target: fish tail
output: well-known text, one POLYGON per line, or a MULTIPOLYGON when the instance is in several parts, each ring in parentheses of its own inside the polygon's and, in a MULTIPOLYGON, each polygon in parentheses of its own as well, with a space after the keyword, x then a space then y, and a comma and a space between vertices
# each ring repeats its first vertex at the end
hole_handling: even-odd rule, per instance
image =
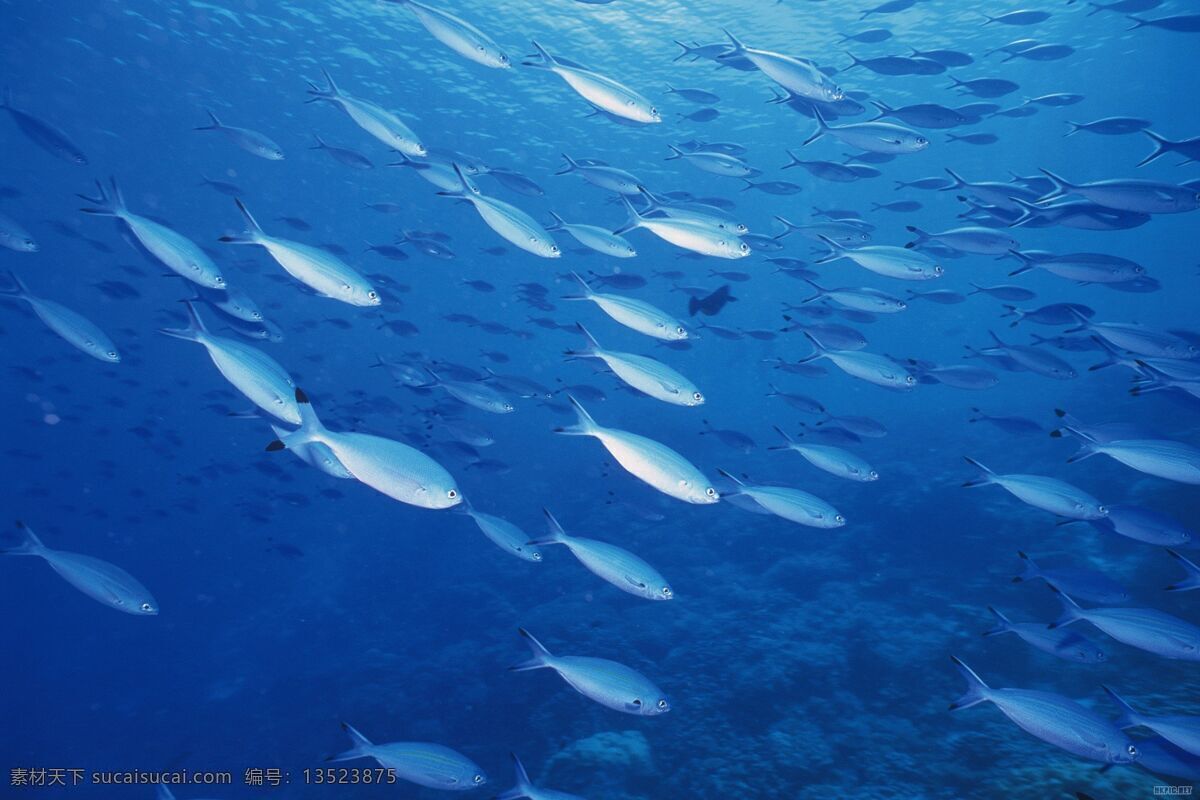
MULTIPOLYGON (((790 159, 789 163, 782 166, 781 169, 786 169, 802 165, 801 161, 791 149, 784 150, 790 159)), ((777 217, 775 218, 779 219, 781 218, 777 217)))
POLYGON ((969 457, 964 457, 968 463, 980 470, 981 474, 978 478, 962 483, 963 488, 971 488, 991 484, 995 475, 995 473, 981 463, 969 457))
POLYGON ((1183 579, 1165 587, 1165 591, 1185 591, 1200 588, 1200 567, 1190 560, 1174 550, 1167 547, 1168 554, 1176 560, 1185 570, 1188 574, 1183 579))
MULTIPOLYGON (((722 28, 722 32, 726 35, 734 49, 734 53, 744 52, 746 48, 744 44, 734 36, 731 32, 724 28, 722 28)), ((733 52, 729 54, 723 54, 722 57, 726 57, 733 54, 733 52)))
POLYGON ((258 244, 265 233, 256 221, 240 198, 235 198, 235 202, 248 229, 244 233, 224 236, 220 237, 219 242, 230 244, 258 244))
MULTIPOLYGON (((319 135, 314 130, 313 135, 316 144, 308 149, 324 149, 328 147, 319 135)), ((401 153, 399 155, 405 160, 401 162, 401 164, 409 162, 409 159, 401 153)))
POLYGON ((989 700, 990 689, 982 679, 962 661, 952 655, 951 659, 967 684, 966 692, 948 707, 952 711, 967 708, 989 700))
POLYGON ((814 352, 807 356, 798 360, 797 363, 801 364, 808 363, 825 355, 828 351, 826 347, 808 330, 803 330, 802 333, 810 342, 814 348, 814 352))
POLYGON ((718 473, 731 481, 739 487, 744 487, 745 483, 734 475, 718 467, 718 473))
POLYGON ((830 253, 813 262, 815 264, 821 264, 836 260, 841 257, 846 248, 841 245, 834 240, 822 234, 818 234, 818 238, 826 244, 830 249, 830 253))
POLYGON ((1127 15, 1127 19, 1133 21, 1135 24, 1125 30, 1134 30, 1147 25, 1149 21, 1132 15, 1127 15))
POLYGON ((509 667, 510 671, 518 672, 551 667, 550 661, 554 656, 531 634, 523 628, 519 628, 519 633, 526 641, 532 652, 532 658, 509 667))
POLYGON ((203 335, 207 334, 208 330, 199 316, 191 300, 183 300, 188 316, 188 327, 181 329, 173 329, 167 328, 159 329, 159 332, 165 335, 190 341, 198 341, 203 335))
POLYGON ((218 130, 223 127, 219 119, 211 109, 206 108, 205 111, 212 123, 208 125, 195 127, 194 130, 201 131, 214 130, 218 130))
POLYGON ((573 295, 565 296, 561 299, 572 300, 586 300, 591 298, 594 294, 592 287, 577 273, 573 271, 569 274, 577 281, 581 288, 583 293, 582 295, 573 295))
POLYGON ((861 66, 863 62, 859 59, 850 51, 846 50, 845 54, 851 58, 852 62, 850 66, 846 68, 847 70, 857 66, 861 66))
MULTIPOLYGON (((626 195, 622 194, 620 198, 627 215, 627 219, 626 224, 613 231, 613 234, 619 236, 628 232, 638 227, 641 222, 642 216, 632 204, 626 195)), ((643 189, 639 189, 643 194, 650 195, 643 189)))
POLYGON ((554 221, 553 225, 546 227, 546 232, 555 232, 563 230, 566 223, 564 219, 558 214, 555 212, 551 211, 548 212, 554 221))
POLYGON ((561 525, 553 515, 547 508, 543 508, 544 515, 546 516, 548 524, 548 533, 541 537, 535 538, 528 542, 529 545, 541 545, 566 544, 568 537, 561 525))
POLYGON ((1034 580, 1041 577, 1041 573, 1036 563, 1032 558, 1022 551, 1018 551, 1018 555, 1023 564, 1023 573, 1012 578, 1012 583, 1020 583, 1034 580))
POLYGON ((928 233, 915 226, 910 225, 905 227, 907 231, 913 234, 917 237, 914 241, 910 242, 905 245, 906 249, 910 249, 929 240, 930 236, 928 233))
POLYGON ((536 40, 530 40, 536 52, 536 56, 541 60, 532 62, 528 61, 522 61, 523 65, 537 68, 550 69, 557 65, 557 63, 553 56, 548 53, 536 40))
POLYGON ((1061 616, 1046 627, 1052 629, 1063 627, 1083 618, 1081 614, 1082 610, 1077 603, 1053 584, 1048 584, 1050 589, 1057 595, 1063 607, 1063 612, 1061 616))
POLYGON ((988 606, 988 611, 997 619, 997 625, 981 634, 985 637, 989 637, 998 635, 1009 632, 1013 630, 1010 620, 1004 615, 992 606, 988 606))
POLYGON ((0 555, 24 555, 41 556, 47 549, 36 535, 24 522, 17 520, 15 525, 23 534, 22 540, 14 546, 0 548, 0 555))
POLYGON ((1148 129, 1141 131, 1155 143, 1155 148, 1153 152, 1139 162, 1136 166, 1141 167, 1155 160, 1161 156, 1173 150, 1178 143, 1165 138, 1148 129))
POLYGON ((10 289, 0 290, 1 295, 20 299, 27 299, 31 296, 23 281, 13 271, 9 270, 7 275, 14 287, 10 289))
POLYGON ((339 754, 327 757, 326 761, 330 762, 352 760, 369 755, 373 744, 363 734, 345 722, 341 722, 342 728, 349 736, 353 744, 352 748, 339 754))
POLYGON ((585 436, 590 436, 595 434, 599 427, 595 421, 579 402, 572 396, 568 394, 568 398, 577 414, 578 419, 576 424, 566 427, 556 428, 554 432, 566 435, 585 436))
POLYGON ((693 50, 693 48, 686 44, 678 40, 672 40, 675 44, 682 48, 682 52, 676 55, 672 62, 676 62, 690 54, 693 50))
POLYGON ((667 144, 668 148, 672 151, 672 155, 663 160, 677 160, 683 158, 684 153, 681 149, 676 146, 672 144, 667 144))
POLYGON ((579 357, 587 357, 596 355, 602 349, 598 342, 594 337, 582 324, 577 322, 576 325, 577 330, 587 339, 587 345, 586 349, 579 351, 567 351, 568 355, 579 357))
POLYGON ((1139 726, 1144 722, 1140 714, 1111 688, 1106 685, 1102 685, 1102 687, 1119 711, 1121 716, 1114 723, 1119 729, 1124 729, 1139 726))
POLYGON ((126 210, 124 199, 115 178, 110 176, 110 189, 106 189, 100 181, 95 182, 99 197, 92 197, 81 194, 77 196, 93 205, 79 209, 84 213, 105 216, 121 216, 126 210))
POLYGON ((309 398, 301 388, 297 387, 295 391, 295 395, 301 419, 301 425, 299 429, 269 443, 266 448, 269 453, 298 446, 313 441, 320 440, 325 430, 310 402, 309 398))
POLYGON ((806 146, 817 140, 828 131, 828 126, 825 121, 823 116, 817 107, 813 106, 812 110, 813 116, 818 126, 817 130, 802 143, 802 146, 806 146))
POLYGON ((951 186, 943 187, 938 191, 944 191, 955 190, 966 186, 967 182, 959 175, 950 168, 944 168, 946 173, 951 177, 954 182, 951 186))
POLYGON ((1070 183, 1060 176, 1044 168, 1039 168, 1039 171, 1052 181, 1054 185, 1054 190, 1038 199, 1039 202, 1055 198, 1064 195, 1073 187, 1070 183))
POLYGON ((778 426, 773 425, 774 430, 781 436, 785 443, 784 445, 774 446, 767 448, 771 450, 789 450, 794 441, 788 433, 778 426))

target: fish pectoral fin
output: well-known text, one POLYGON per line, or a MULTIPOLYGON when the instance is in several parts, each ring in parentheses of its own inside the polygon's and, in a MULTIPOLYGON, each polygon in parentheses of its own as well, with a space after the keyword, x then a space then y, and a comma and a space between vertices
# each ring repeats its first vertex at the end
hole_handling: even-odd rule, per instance
POLYGON ((632 701, 625 703, 625 709, 632 711, 640 711, 642 708, 642 703, 640 699, 635 699, 632 701))
POLYGON ((623 575, 624 579, 629 583, 634 586, 638 588, 643 589, 647 588, 647 584, 643 582, 636 579, 629 575, 623 575))

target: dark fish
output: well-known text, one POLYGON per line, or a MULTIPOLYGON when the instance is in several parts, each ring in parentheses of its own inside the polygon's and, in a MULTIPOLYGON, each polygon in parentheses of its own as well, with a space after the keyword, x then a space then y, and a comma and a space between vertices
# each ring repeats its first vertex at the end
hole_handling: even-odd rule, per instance
POLYGON ((689 114, 680 114, 681 119, 702 123, 711 121, 720 116, 720 112, 716 109, 710 107, 697 110, 689 114))
POLYGON ((972 94, 979 97, 989 99, 1003 96, 1018 90, 1020 86, 1015 82, 998 78, 983 78, 965 81, 952 77, 952 88, 960 89, 965 94, 972 94))
POLYGON ((356 151, 345 148, 330 145, 323 141, 320 136, 313 133, 316 144, 309 149, 322 150, 337 162, 345 166, 357 169, 374 169, 374 164, 367 157, 356 151))
POLYGON ((947 142, 962 142, 973 145, 984 145, 993 144, 999 141, 999 137, 994 134, 988 133, 976 133, 963 135, 947 134, 947 142))
POLYGON ((0 109, 7 110, 20 131, 31 141, 49 153, 61 159, 77 165, 88 165, 88 159, 63 131, 50 123, 13 106, 11 90, 5 89, 0 105, 0 109))
POLYGON ((313 228, 308 222, 300 218, 294 217, 282 216, 275 218, 279 221, 282 221, 290 227, 297 230, 304 231, 309 231, 313 228))
POLYGON ((707 316, 713 316, 720 312, 726 304, 738 300, 731 294, 730 285, 724 285, 711 293, 701 298, 697 297, 688 297, 689 316, 695 316, 697 312, 701 313, 707 316))
POLYGON ((852 41, 870 44, 883 42, 891 38, 893 33, 886 29, 879 28, 875 29, 871 29, 855 34, 840 33, 841 39, 839 43, 843 43, 847 41, 852 41))
POLYGON ((212 180, 201 174, 202 181, 199 186, 207 186, 220 193, 229 196, 238 196, 246 194, 242 189, 233 183, 216 180, 212 180))
POLYGON ((1105 135, 1125 135, 1139 132, 1150 127, 1151 121, 1146 119, 1126 117, 1108 117, 1084 123, 1066 122, 1072 129, 1065 135, 1069 136, 1082 131, 1105 135))

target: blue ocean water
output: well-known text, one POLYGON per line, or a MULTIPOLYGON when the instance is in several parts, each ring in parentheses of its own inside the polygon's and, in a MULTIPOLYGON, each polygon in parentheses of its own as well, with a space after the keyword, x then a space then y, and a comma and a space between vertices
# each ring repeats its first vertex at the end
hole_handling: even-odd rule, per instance
MULTIPOLYGON (((1082 621, 1071 626, 1104 649, 1104 663, 1079 664, 1037 651, 1011 635, 983 638, 993 605, 1017 621, 1053 622, 1062 606, 1041 581, 1013 584, 1023 550, 1043 565, 1097 569, 1129 588, 1128 602, 1200 624, 1199 594, 1163 592, 1182 572, 1163 548, 1030 507, 995 486, 967 490, 969 456, 1000 472, 1056 476, 1109 505, 1142 506, 1200 528, 1196 489, 1098 456, 1068 465, 1079 442, 1051 435, 1059 408, 1088 423, 1129 422, 1161 439, 1200 442, 1194 378, 1131 393, 1135 351, 1108 369, 1088 334, 1005 316, 1005 301, 977 293, 944 305, 906 293, 1011 283, 1037 294, 1009 305, 1085 304, 1096 322, 1141 323, 1197 346, 1196 213, 1132 215, 1117 203, 1081 212, 1086 221, 1140 223, 1120 231, 1022 223, 963 204, 970 192, 896 187, 952 169, 970 182, 997 181, 1035 202, 1053 187, 1025 181, 1043 167, 1075 184, 1117 178, 1196 186, 1200 173, 1177 152, 1136 167, 1155 147, 1147 134, 1068 133, 1067 123, 1133 117, 1173 141, 1197 135, 1195 32, 1143 25, 1089 3, 975 3, 928 0, 863 17, 864 2, 468 0, 432 4, 485 30, 515 65, 491 70, 446 48, 402 5, 371 0, 45 3, 0 0, 3 70, 13 106, 64 131, 88 163, 58 158, 3 113, 0 212, 33 235, 38 252, 0 249, 0 268, 101 327, 121 351, 121 364, 106 364, 74 349, 17 301, 0 310, 4 509, 52 547, 115 563, 152 591, 159 613, 142 619, 94 603, 36 558, 0 558, 5 645, 0 663, 0 796, 153 798, 155 786, 92 785, 92 771, 229 771, 231 786, 172 786, 177 798, 436 797, 416 784, 317 786, 307 774, 349 747, 342 721, 376 741, 439 742, 471 758, 489 778, 476 797, 512 787, 511 751, 538 785, 589 798, 954 798, 1141 797, 1197 779, 1197 758, 1173 772, 1124 765, 1107 770, 1024 733, 990 704, 948 713, 964 686, 949 657, 959 656, 991 685, 1058 692, 1116 720, 1105 684, 1147 714, 1197 713, 1196 667, 1118 643, 1082 621), (462 510, 422 510, 264 447, 277 436, 197 346, 156 332, 181 327, 190 285, 153 257, 115 220, 78 211, 112 175, 131 208, 200 244, 232 286, 253 297, 282 340, 241 339, 280 362, 332 430, 355 430, 409 443, 443 464, 472 506, 542 538, 547 507, 570 533, 621 545, 662 571, 674 591, 671 602, 646 602, 600 580, 561 547, 545 546, 541 563, 519 560, 487 540, 462 510), (625 234, 638 256, 611 259, 553 232, 562 257, 543 259, 501 239, 467 203, 447 197, 336 106, 306 102, 325 69, 343 91, 397 113, 439 163, 510 169, 541 188, 532 196, 475 169, 478 188, 550 225, 550 212, 615 231, 627 218, 616 194, 561 171, 564 157, 603 160, 674 204, 720 197, 730 242, 744 222, 753 253, 736 261, 696 255, 640 229, 625 234), (842 115, 822 105, 831 126, 868 122, 871 105, 996 103, 1003 112, 946 129, 916 127, 929 146, 881 161, 826 136, 802 147, 818 126, 808 110, 767 103, 782 87, 756 67, 685 56, 674 42, 726 43, 723 27, 749 46, 812 60, 863 110, 842 115), (994 255, 928 248, 945 275, 919 284, 873 274, 844 259, 818 264, 829 248, 776 222, 830 225, 828 212, 878 246, 913 242, 908 225, 932 232, 985 223, 1027 251, 1106 254, 1136 261, 1157 284, 1080 283, 994 255), (996 385, 969 391, 928 379, 898 392, 852 377, 822 358, 823 375, 777 369, 814 352, 794 322, 851 326, 878 356, 989 368, 996 385), (570 393, 603 425, 649 436, 684 455, 725 496, 715 505, 680 503, 627 473, 596 439, 554 434, 574 421, 570 393), (379 307, 356 307, 308 292, 262 249, 219 244, 246 228, 232 198, 204 181, 228 182, 269 234, 335 250, 383 296, 379 307), (639 670, 669 696, 663 716, 623 715, 584 698, 549 671, 508 672, 529 655, 517 627, 527 628, 555 654, 607 657, 639 670), (599 113, 553 73, 519 65, 534 41, 649 98, 662 122, 625 124, 599 113), (579 321, 607 348, 652 356, 696 382, 705 404, 680 408, 634 391, 595 361, 564 358, 584 346, 579 321), (720 468, 749 483, 794 486, 832 503, 847 524, 819 529, 735 506, 720 468), (560 299, 580 291, 570 272, 677 316, 692 332, 682 348, 620 326, 594 304, 560 299), (1072 351, 1037 344, 1077 370, 1069 381, 964 356, 992 345, 989 330, 1015 346, 1067 335, 1072 351), (735 144, 736 160, 800 191, 773 195, 667 155, 686 142, 735 144), (431 387, 401 385, 378 358, 497 388, 516 411, 492 415, 431 387), (845 481, 783 451, 771 426, 858 454, 880 474, 874 482, 845 481), (871 287, 908 301, 900 314, 848 313, 768 258, 800 259, 822 287, 871 287), (966 52, 974 63, 925 74, 879 74, 850 60, 910 55, 912 50, 966 52), (209 130, 206 111, 276 142, 285 158, 263 159, 209 130), (831 415, 871 417, 888 433, 871 439, 772 395, 772 388, 814 399, 831 415), (802 159, 866 164, 854 182, 829 181, 787 164, 787 148, 802 159), (76 788, 17 786, 19 770, 85 770, 76 788), (1004 78, 1020 87, 990 100, 951 89, 951 79, 1004 78), (714 316, 689 315, 689 286, 736 296, 714 316), (1047 62, 995 51, 1023 38, 1072 50, 1047 62), (1041 430, 1016 434, 973 419, 973 409, 1034 420, 1041 430), (312 147, 315 137, 368 158, 372 169, 355 169, 312 147), (1050 15, 1026 26, 984 20, 1022 8, 1050 15), (247 786, 247 770, 279 770, 281 786, 247 786), (1068 107, 1025 102, 1055 92, 1083 96, 1068 107), (667 87, 705 89, 716 102, 690 103, 667 87), (891 32, 883 42, 841 41, 871 28, 891 32), (988 144, 947 141, 947 134, 997 136, 988 144), (878 206, 916 200, 915 212, 878 206)), ((1195 13, 1185 0, 1167 0, 1136 15, 1153 20, 1195 13)), ((202 303, 198 312, 216 335, 238 337, 220 311, 202 303)))

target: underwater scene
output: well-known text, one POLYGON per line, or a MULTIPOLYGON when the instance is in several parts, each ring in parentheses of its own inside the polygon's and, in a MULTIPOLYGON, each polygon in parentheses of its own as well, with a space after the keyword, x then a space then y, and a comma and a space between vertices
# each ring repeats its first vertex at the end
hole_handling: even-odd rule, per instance
POLYGON ((504 800, 927 799, 1096 800, 1190 796, 1200 772, 1200 78, 1200 4, 1168 0, 0 0, 0 410, 2 417, 0 797, 189 800, 478 797, 504 800))

